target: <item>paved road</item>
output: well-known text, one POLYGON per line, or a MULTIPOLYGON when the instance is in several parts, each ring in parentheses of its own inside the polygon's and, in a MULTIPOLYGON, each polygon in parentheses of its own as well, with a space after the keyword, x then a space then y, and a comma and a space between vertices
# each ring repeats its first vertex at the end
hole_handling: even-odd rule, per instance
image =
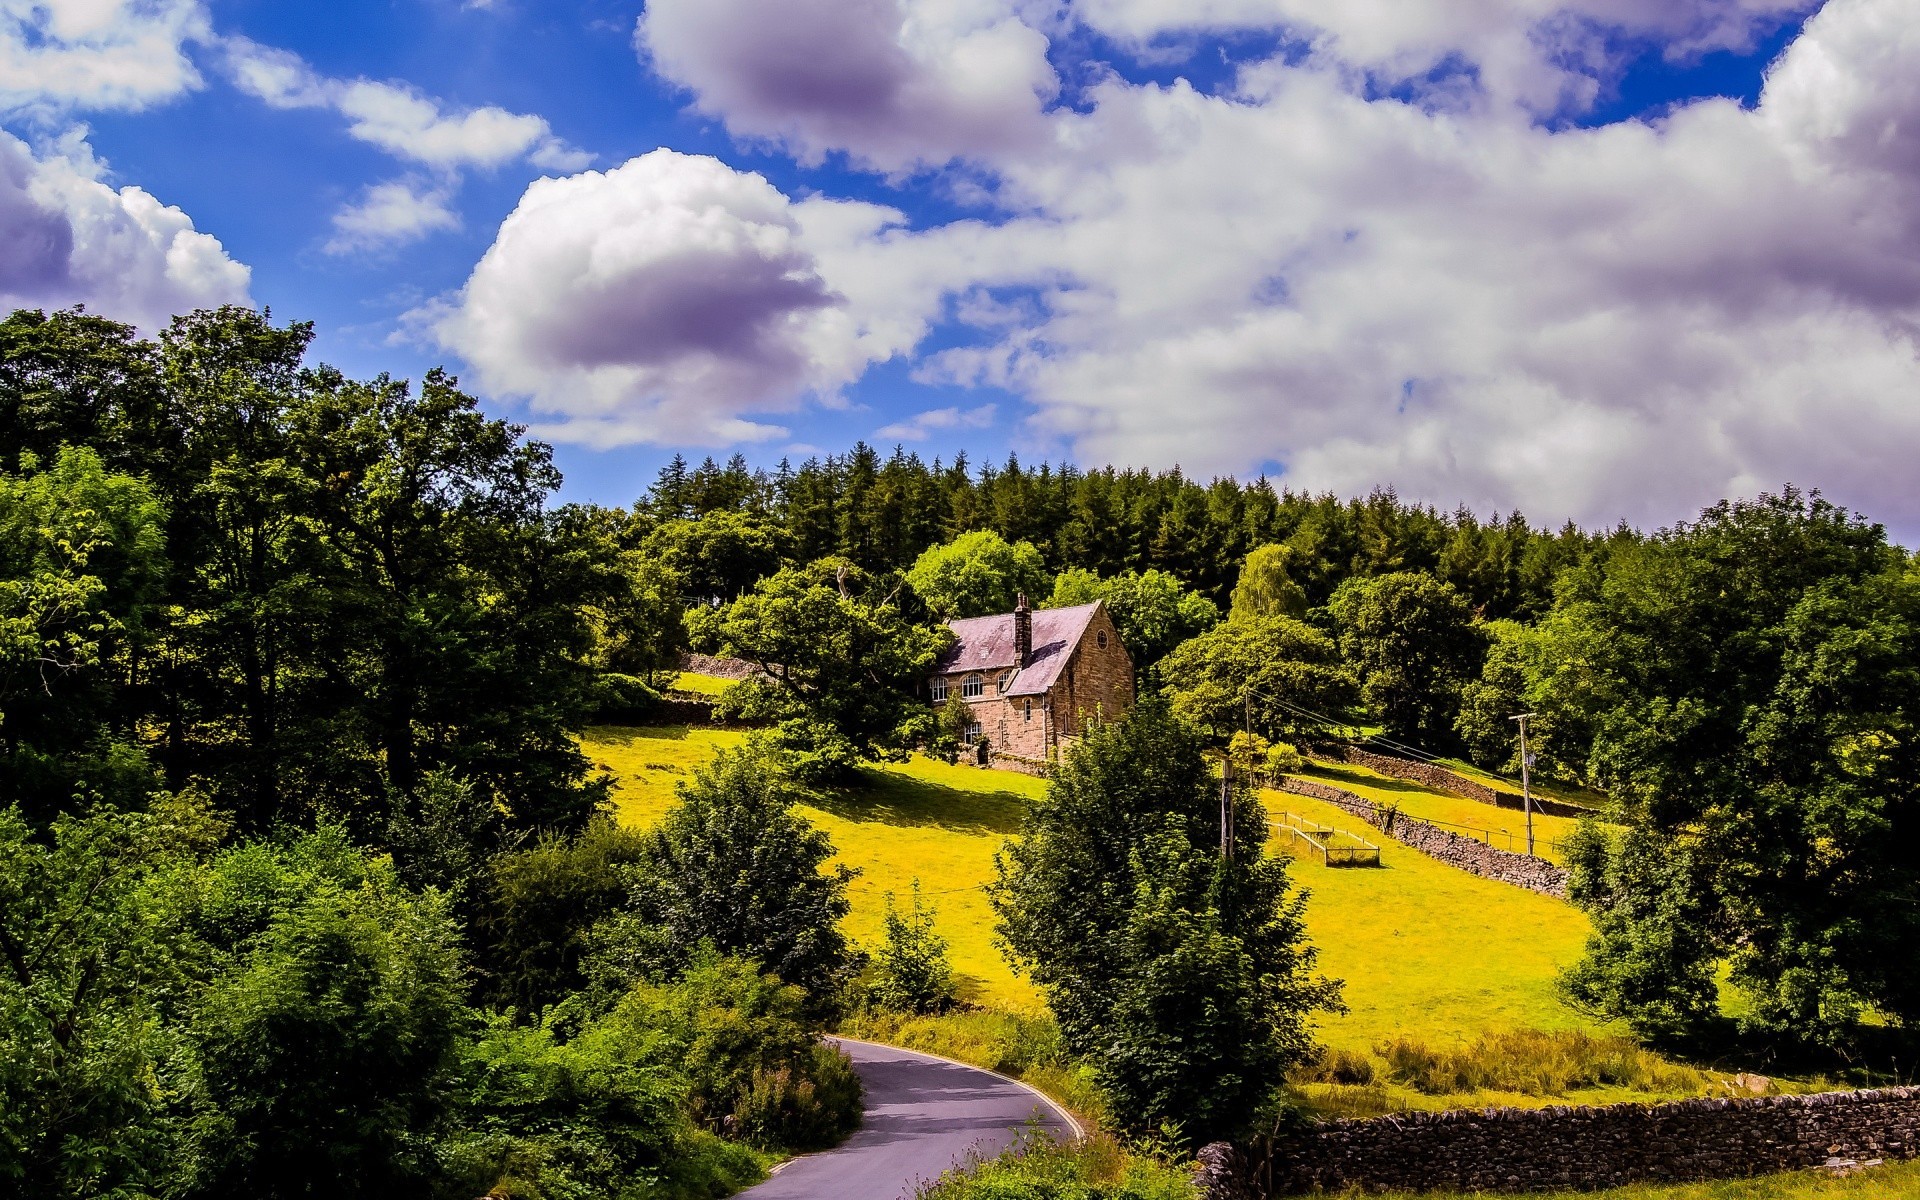
POLYGON ((907 1050, 841 1039, 866 1088, 866 1110, 862 1126, 837 1149, 792 1160, 767 1181, 740 1194, 753 1200, 900 1200, 913 1195, 918 1182, 935 1178, 976 1148, 986 1154, 998 1153, 1034 1118, 1059 1135, 1073 1132, 1064 1114, 1033 1090, 991 1073, 907 1050))

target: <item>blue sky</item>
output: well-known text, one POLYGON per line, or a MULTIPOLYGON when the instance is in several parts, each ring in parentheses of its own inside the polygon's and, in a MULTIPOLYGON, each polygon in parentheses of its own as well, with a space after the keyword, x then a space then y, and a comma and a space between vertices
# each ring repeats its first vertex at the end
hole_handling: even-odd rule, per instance
POLYGON ((158 307, 232 296, 240 265, 247 300, 316 324, 316 353, 352 373, 412 375, 446 362, 499 414, 531 422, 558 446, 571 498, 626 503, 669 455, 744 452, 760 463, 866 440, 941 455, 1048 457, 1275 475, 1294 486, 1354 493, 1382 484, 1442 505, 1524 509, 1546 520, 1667 522, 1712 499, 1792 482, 1821 488, 1903 529, 1920 524, 1904 464, 1918 448, 1914 195, 1920 194, 1919 16, 1897 0, 1515 0, 1330 6, 1315 0, 661 0, 639 3, 421 0, 327 4, 129 0, 110 18, 61 22, 63 4, 0 0, 0 52, 31 68, 0 99, 30 214, 71 225, 68 269, 0 271, 0 300, 89 306, 151 325, 158 307), (193 245, 200 268, 136 264, 88 230, 127 216, 132 185, 218 243, 193 245), (475 113, 499 119, 495 134, 464 126, 458 148, 432 140, 475 113), (380 187, 402 207, 343 225, 380 187), (151 64, 177 53, 173 78, 129 66, 128 44, 151 64), (114 281, 160 271, 144 292, 114 281))

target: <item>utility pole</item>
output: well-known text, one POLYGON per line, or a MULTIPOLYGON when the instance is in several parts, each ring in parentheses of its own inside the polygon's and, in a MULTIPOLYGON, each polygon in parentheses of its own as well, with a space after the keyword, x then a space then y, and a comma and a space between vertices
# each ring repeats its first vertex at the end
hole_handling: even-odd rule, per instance
POLYGON ((1535 843, 1532 803, 1530 793, 1530 767, 1533 760, 1528 748, 1527 731, 1527 721, 1538 714, 1530 712, 1509 717, 1518 723, 1519 732, 1523 790, 1523 804, 1526 816, 1527 832, 1527 854, 1534 857, 1535 843))
POLYGON ((1223 765, 1220 801, 1221 856, 1224 861, 1231 857, 1231 838, 1229 784, 1231 766, 1230 762, 1223 765))

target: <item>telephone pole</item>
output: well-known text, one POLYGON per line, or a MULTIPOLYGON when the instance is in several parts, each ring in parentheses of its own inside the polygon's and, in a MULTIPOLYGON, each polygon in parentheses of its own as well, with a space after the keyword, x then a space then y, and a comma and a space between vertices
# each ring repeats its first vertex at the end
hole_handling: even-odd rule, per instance
POLYGON ((1530 712, 1509 717, 1518 723, 1519 732, 1523 790, 1523 806, 1526 814, 1527 834, 1527 854, 1534 857, 1535 845, 1532 804, 1530 793, 1530 767, 1533 760, 1528 748, 1527 731, 1527 721, 1538 714, 1530 712))

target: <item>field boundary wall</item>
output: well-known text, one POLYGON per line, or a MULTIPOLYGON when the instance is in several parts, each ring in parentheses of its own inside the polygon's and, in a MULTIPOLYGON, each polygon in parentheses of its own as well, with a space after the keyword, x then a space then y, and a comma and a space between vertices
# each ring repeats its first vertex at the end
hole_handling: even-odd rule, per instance
POLYGON ((1679 1182, 1731 1179, 1825 1166, 1912 1158, 1920 1153, 1920 1086, 1757 1098, 1695 1099, 1657 1105, 1630 1104, 1408 1113, 1378 1118, 1320 1122, 1239 1148, 1218 1142, 1201 1150, 1196 1180, 1204 1200, 1260 1200, 1321 1190, 1447 1189, 1516 1192, 1562 1189, 1591 1190, 1643 1182, 1679 1182))
POLYGON ((1366 822, 1412 849, 1458 869, 1563 900, 1567 895, 1568 871, 1544 859, 1500 849, 1367 800, 1351 792, 1315 781, 1284 775, 1275 780, 1275 789, 1322 800, 1366 822))
MULTIPOLYGON (((1421 784, 1433 789, 1502 808, 1524 812, 1525 802, 1521 795, 1492 788, 1432 764, 1366 751, 1350 745, 1337 748, 1341 761, 1364 767, 1387 776, 1421 784)), ((1536 796, 1532 800, 1535 811, 1554 816, 1578 818, 1594 815, 1596 811, 1587 807, 1536 796)))

